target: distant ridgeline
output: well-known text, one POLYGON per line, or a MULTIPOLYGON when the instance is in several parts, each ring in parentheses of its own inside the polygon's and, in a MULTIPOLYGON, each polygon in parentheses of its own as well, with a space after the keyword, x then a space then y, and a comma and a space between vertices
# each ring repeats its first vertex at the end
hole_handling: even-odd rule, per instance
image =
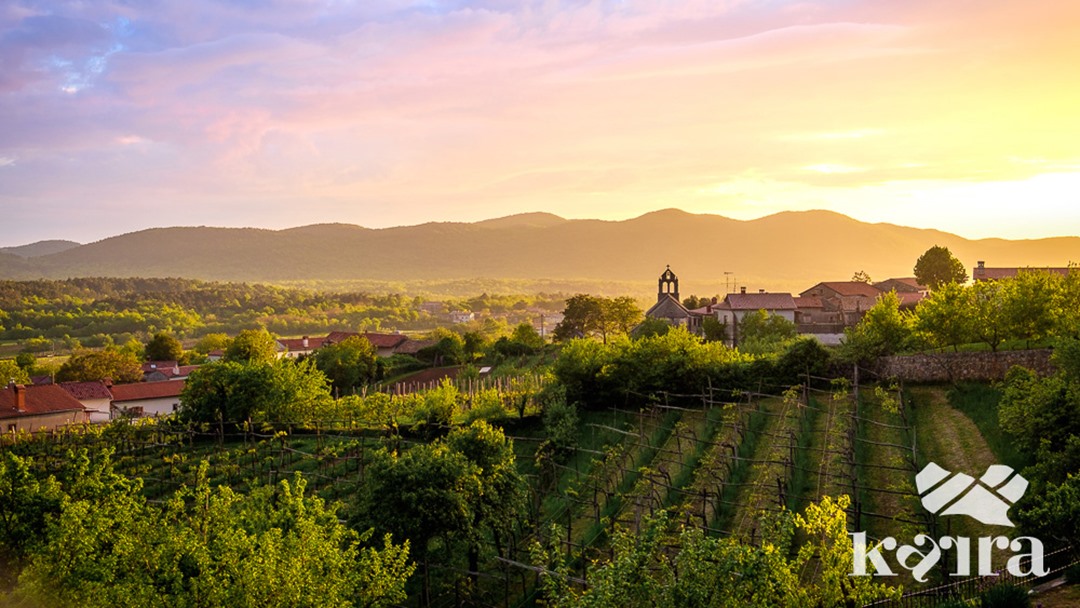
MULTIPOLYGON (((372 230, 352 225, 328 224, 281 230, 186 227, 149 229, 83 245, 68 242, 35 244, 0 251, 0 278, 20 279, 89 276, 176 276, 209 280, 280 282, 361 281, 392 282, 513 279, 538 280, 641 281, 640 295, 648 294, 647 283, 658 263, 670 263, 698 283, 683 285, 687 293, 717 293, 733 275, 741 286, 791 291, 810 281, 845 280, 861 269, 873 277, 910 276, 913 261, 931 245, 947 246, 970 269, 978 259, 1019 266, 1046 266, 1080 258, 1080 237, 1017 241, 994 239, 971 241, 948 233, 883 224, 866 224, 829 211, 786 212, 751 221, 665 210, 624 221, 567 220, 548 214, 529 214, 474 223, 437 223, 372 230)), ((540 284, 534 291, 555 291, 540 284)))

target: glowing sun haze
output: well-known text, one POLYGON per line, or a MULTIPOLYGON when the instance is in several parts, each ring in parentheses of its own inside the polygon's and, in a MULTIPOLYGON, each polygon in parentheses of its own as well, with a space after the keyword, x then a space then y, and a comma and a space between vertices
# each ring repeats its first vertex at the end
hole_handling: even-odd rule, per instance
POLYGON ((540 209, 568 217, 623 219, 667 206, 746 219, 790 209, 832 209, 862 220, 938 228, 970 237, 1024 238, 1080 234, 1080 42, 1080 3, 1074 0, 722 1, 303 1, 10 1, 0 8, 0 246, 58 237, 84 242, 152 226, 191 225, 282 227, 340 221, 376 227, 444 220, 469 221, 540 209))

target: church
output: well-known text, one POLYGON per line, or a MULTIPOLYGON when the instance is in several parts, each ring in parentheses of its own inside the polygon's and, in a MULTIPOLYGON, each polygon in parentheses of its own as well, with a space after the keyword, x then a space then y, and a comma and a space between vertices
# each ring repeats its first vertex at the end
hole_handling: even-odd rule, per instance
POLYGON ((695 311, 690 311, 682 304, 679 294, 679 281, 669 264, 660 276, 658 282, 657 302, 645 312, 647 318, 664 320, 673 325, 686 327, 691 333, 700 333, 703 315, 695 311))

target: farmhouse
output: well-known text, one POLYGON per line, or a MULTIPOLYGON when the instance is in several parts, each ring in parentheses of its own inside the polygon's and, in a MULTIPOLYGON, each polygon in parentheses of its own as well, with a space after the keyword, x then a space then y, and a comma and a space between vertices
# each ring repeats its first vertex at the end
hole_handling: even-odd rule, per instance
POLYGON ((110 419, 110 405, 113 397, 108 385, 102 381, 95 381, 77 382, 60 382, 58 386, 68 393, 82 404, 88 416, 88 421, 93 423, 106 422, 110 419))
POLYGON ((284 357, 293 358, 311 355, 320 348, 339 343, 349 338, 358 336, 367 339, 375 348, 378 356, 387 357, 397 354, 413 354, 428 343, 414 340, 403 334, 397 333, 390 334, 367 332, 363 333, 339 331, 334 331, 323 337, 312 337, 306 336, 296 339, 278 339, 277 344, 284 357))
POLYGON ((1015 277, 1021 270, 1040 270, 1062 275, 1066 275, 1070 272, 1071 268, 1067 267, 1044 267, 1038 268, 1030 267, 1026 268, 1008 267, 985 267, 985 261, 978 261, 976 266, 972 272, 972 278, 974 282, 989 280, 997 280, 1015 277))
POLYGON ((119 385, 112 386, 111 418, 155 416, 169 415, 178 410, 180 402, 179 397, 185 384, 183 380, 160 382, 149 382, 119 385))
POLYGON ((767 292, 760 290, 756 293, 747 293, 744 286, 739 293, 727 294, 722 302, 708 306, 706 310, 711 310, 719 322, 728 328, 728 343, 734 345, 739 343, 739 326, 746 315, 762 310, 771 315, 777 315, 789 321, 795 322, 797 307, 794 299, 790 293, 778 292, 767 292))
POLYGON ((10 382, 6 388, 0 391, 0 424, 5 432, 29 432, 88 422, 88 416, 82 403, 58 385, 25 386, 10 382))

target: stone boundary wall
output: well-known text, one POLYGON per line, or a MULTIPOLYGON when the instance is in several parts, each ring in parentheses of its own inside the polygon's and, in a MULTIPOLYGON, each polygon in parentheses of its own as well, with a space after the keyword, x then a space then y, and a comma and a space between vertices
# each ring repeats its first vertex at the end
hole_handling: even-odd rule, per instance
POLYGON ((1032 369, 1042 374, 1049 374, 1057 371, 1050 361, 1052 350, 1048 349, 989 352, 953 352, 881 357, 878 372, 882 377, 914 382, 1000 381, 1012 366, 1018 365, 1032 369))

